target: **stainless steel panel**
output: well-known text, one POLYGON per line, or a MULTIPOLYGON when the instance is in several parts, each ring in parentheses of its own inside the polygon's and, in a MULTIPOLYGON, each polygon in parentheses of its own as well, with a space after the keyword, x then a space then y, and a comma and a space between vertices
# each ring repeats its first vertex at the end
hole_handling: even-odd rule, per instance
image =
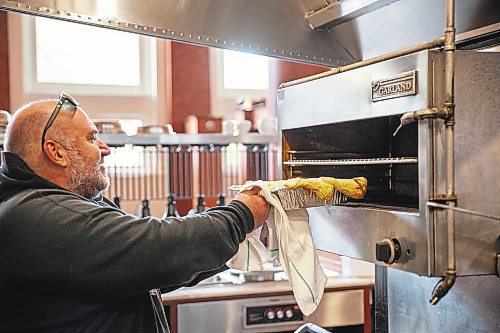
POLYGON ((244 306, 270 306, 295 302, 294 296, 281 296, 230 300, 182 304, 178 305, 178 333, 190 333, 194 332, 203 333, 224 332, 228 333, 259 332, 276 332, 296 329, 304 322, 312 322, 322 327, 332 327, 364 324, 364 297, 363 290, 347 290, 349 291, 329 292, 325 293, 317 311, 308 317, 304 317, 304 321, 291 324, 276 325, 257 328, 244 328, 244 306))
MULTIPOLYGON (((444 153, 444 128, 442 120, 425 120, 418 123, 418 139, 414 144, 418 144, 418 212, 409 213, 396 209, 338 207, 328 210, 324 208, 309 209, 310 221, 316 246, 321 249, 385 265, 375 260, 375 243, 386 238, 396 238, 403 242, 402 259, 390 266, 422 275, 435 276, 444 275, 447 265, 447 241, 444 211, 432 209, 426 206, 427 201, 445 192, 444 153)), ((425 51, 370 66, 285 88, 280 91, 278 103, 279 126, 285 137, 289 131, 315 125, 324 125, 401 113, 429 107, 442 107, 444 102, 442 53, 433 51, 425 51), (375 77, 386 77, 413 69, 417 70, 418 94, 372 103, 369 96, 370 87, 368 83, 375 77)), ((456 56, 455 96, 456 108, 455 153, 458 207, 471 209, 493 216, 500 216, 500 168, 500 114, 496 111, 500 102, 500 58, 497 53, 484 53, 457 51, 456 56)), ((500 231, 499 221, 456 212, 456 244, 457 272, 458 276, 495 273, 495 243, 500 231)), ((334 148, 336 139, 343 148, 348 141, 363 136, 372 137, 364 133, 352 133, 352 137, 337 137, 332 132, 330 142, 334 148)), ((326 127, 321 130, 328 135, 326 127)), ((284 148, 281 140, 282 155, 284 148)))
MULTIPOLYGON (((500 136, 500 113, 498 109, 500 102, 500 54, 494 53, 463 51, 457 53, 455 69, 455 92, 456 114, 455 137, 455 168, 456 194, 458 198, 458 207, 470 209, 500 218, 500 136)), ((500 233, 500 221, 456 212, 455 212, 457 272, 460 275, 495 273, 495 242, 500 233)), ((436 255, 437 275, 444 274, 446 267, 446 231, 443 211, 439 213, 436 229, 436 255)), ((445 193, 444 175, 444 162, 437 158, 437 167, 435 176, 437 193, 445 193)), ((439 134, 436 139, 436 148, 440 153, 444 145, 443 130, 439 124, 436 130, 439 134)))
POLYGON ((428 90, 420 87, 427 87, 429 78, 429 51, 423 51, 418 53, 384 62, 297 85, 280 90, 278 94, 278 125, 281 130, 352 120, 399 114, 409 111, 428 108, 430 99, 428 90), (417 70, 417 94, 413 96, 408 96, 371 103, 371 85, 373 81, 391 77, 413 70, 417 70))
MULTIPOLYGON (((366 59, 400 49, 430 41, 444 34, 445 22, 445 0, 400 0, 389 5, 361 16, 353 20, 334 27, 328 30, 332 38, 339 41, 356 58, 366 59)), ((473 1, 467 0, 455 0, 456 17, 455 21, 457 34, 484 26, 499 22, 500 3, 496 0, 473 1)))
MULTIPOLYGON (((29 0, 18 1, 0 0, 1 9, 55 18, 191 43, 255 53, 275 57, 336 67, 432 40, 444 34, 445 1, 427 0, 400 0, 354 18, 328 29, 311 29, 305 15, 321 7, 320 1, 289 1, 276 0, 258 1, 234 0, 150 0, 146 1, 132 0, 99 1, 29 0)), ((456 0, 456 16, 457 34, 498 22, 499 2, 495 0, 456 0)), ((351 1, 347 0, 344 5, 349 6, 351 1)), ((385 0, 376 3, 389 3, 385 0)))
POLYGON ((343 207, 338 206, 331 208, 321 207, 308 209, 311 228, 315 245, 318 249, 384 265, 387 264, 377 262, 375 256, 375 243, 386 238, 396 238, 400 241, 402 248, 401 258, 395 263, 390 266, 424 275, 430 274, 428 266, 428 227, 425 223, 425 219, 414 213, 395 212, 372 209, 343 207))
POLYGON ((325 64, 332 66, 343 65, 357 61, 325 31, 313 31, 304 18, 304 9, 299 1, 289 1, 285 3, 280 0, 254 1, 238 0, 206 0, 202 1, 192 0, 154 0, 76 1, 38 0, 32 1, 10 1, 0 0, 0 6, 5 9, 110 28, 191 43, 261 54, 269 56, 325 64))
POLYGON ((462 332, 499 332, 500 306, 500 279, 495 276, 478 276, 458 277, 453 287, 443 299, 436 305, 431 305, 428 301, 432 290, 439 280, 438 278, 421 277, 411 273, 388 269, 388 275, 387 279, 388 285, 388 325, 391 332, 415 332, 419 333, 462 332))

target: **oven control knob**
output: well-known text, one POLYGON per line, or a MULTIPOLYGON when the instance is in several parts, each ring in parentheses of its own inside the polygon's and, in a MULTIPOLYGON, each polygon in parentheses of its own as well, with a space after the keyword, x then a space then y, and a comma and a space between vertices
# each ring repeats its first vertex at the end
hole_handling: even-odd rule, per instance
POLYGON ((276 312, 276 316, 278 319, 282 319, 284 316, 284 311, 282 309, 278 309, 276 312))
POLYGON ((398 240, 394 238, 392 239, 387 238, 376 243, 376 260, 384 262, 388 264, 391 264, 398 260, 401 254, 401 246, 398 240))
POLYGON ((286 308, 285 310, 285 314, 286 318, 292 318, 293 316, 293 310, 289 308, 286 308))
POLYGON ((275 318, 275 312, 272 310, 268 310, 270 311, 267 311, 265 315, 266 315, 267 319, 272 320, 275 318))

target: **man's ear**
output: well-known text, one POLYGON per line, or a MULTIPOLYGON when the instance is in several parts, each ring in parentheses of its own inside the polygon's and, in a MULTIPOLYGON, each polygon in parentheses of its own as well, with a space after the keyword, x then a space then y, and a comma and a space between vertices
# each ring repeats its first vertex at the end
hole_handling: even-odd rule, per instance
POLYGON ((60 144, 56 142, 51 140, 47 140, 44 145, 44 152, 47 158, 52 162, 60 166, 64 167, 68 166, 69 160, 69 158, 66 150, 60 144))

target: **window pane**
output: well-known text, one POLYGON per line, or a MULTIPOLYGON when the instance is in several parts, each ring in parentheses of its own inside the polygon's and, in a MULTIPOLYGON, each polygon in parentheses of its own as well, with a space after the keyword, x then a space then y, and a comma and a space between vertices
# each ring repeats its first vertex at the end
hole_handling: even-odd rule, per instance
POLYGON ((224 89, 254 89, 263 90, 268 89, 269 73, 269 67, 267 57, 251 54, 228 50, 223 50, 224 89))
POLYGON ((37 81, 41 83, 53 83, 124 86, 140 86, 140 67, 139 36, 134 34, 110 30, 51 19, 37 17, 35 22, 36 26, 36 65, 37 81))

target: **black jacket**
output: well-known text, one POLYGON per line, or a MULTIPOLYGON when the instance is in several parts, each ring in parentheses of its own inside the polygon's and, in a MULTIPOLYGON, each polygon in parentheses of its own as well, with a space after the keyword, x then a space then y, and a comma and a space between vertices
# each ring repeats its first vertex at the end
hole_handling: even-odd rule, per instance
POLYGON ((90 200, 68 191, 38 176, 15 154, 4 152, 0 176, 0 332, 156 332, 154 317, 148 290, 159 287, 167 291, 194 284, 205 278, 225 269, 225 263, 237 252, 239 244, 254 227, 251 211, 241 202, 233 201, 226 206, 211 209, 204 213, 182 218, 159 219, 154 217, 140 218, 125 213, 104 198, 90 200))

